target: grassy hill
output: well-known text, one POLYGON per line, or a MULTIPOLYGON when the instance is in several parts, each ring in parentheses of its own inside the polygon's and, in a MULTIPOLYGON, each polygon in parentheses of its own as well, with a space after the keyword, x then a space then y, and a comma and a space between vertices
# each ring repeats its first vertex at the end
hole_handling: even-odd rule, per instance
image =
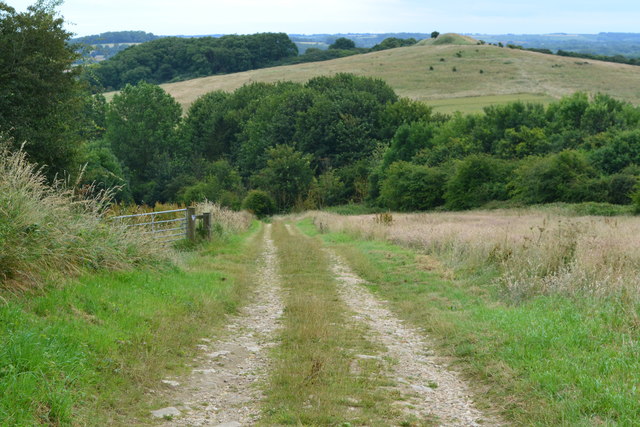
MULTIPOLYGON (((177 83, 163 84, 164 88, 186 107, 202 94, 215 90, 232 91, 247 83, 256 82, 272 82, 284 80, 303 82, 314 76, 346 72, 383 79, 391 85, 399 95, 430 103, 439 111, 480 111, 483 106, 508 102, 516 100, 548 102, 576 91, 601 92, 640 105, 640 68, 628 65, 570 58, 485 45, 441 44, 425 44, 364 54, 317 63, 309 63, 256 70, 227 75, 211 76, 177 83)), ((469 41, 462 37, 452 37, 454 42, 469 41)))
POLYGON ((440 35, 436 38, 432 38, 421 40, 418 45, 428 46, 439 45, 477 45, 479 41, 471 37, 453 33, 448 33, 440 35))

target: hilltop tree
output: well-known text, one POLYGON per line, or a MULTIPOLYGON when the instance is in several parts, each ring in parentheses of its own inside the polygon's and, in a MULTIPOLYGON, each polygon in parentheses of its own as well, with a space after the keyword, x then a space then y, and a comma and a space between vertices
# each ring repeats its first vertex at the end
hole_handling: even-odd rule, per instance
POLYGON ((437 31, 433 31, 431 34, 431 38, 435 39, 436 38, 441 34, 437 31))
POLYGON ((25 143, 25 149, 31 161, 46 166, 45 171, 49 179, 75 169, 81 141, 79 134, 83 122, 80 118, 84 104, 84 92, 76 77, 79 70, 71 65, 78 57, 68 42, 71 34, 63 29, 63 19, 57 16, 56 7, 62 2, 41 0, 29 7, 26 12, 19 13, 5 2, 0 2, 0 78, 0 131, 12 138, 16 148, 25 143))
POLYGON ((331 49, 349 50, 355 48, 355 42, 347 38, 343 37, 336 39, 336 41, 327 48, 331 49))

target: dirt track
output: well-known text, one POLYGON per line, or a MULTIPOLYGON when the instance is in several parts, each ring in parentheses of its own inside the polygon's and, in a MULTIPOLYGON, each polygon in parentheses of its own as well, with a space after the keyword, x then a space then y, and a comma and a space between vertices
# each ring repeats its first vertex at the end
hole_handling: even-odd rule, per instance
POLYGON ((267 354, 269 347, 273 346, 283 308, 276 250, 270 235, 270 225, 267 225, 257 277, 257 283, 252 302, 243 308, 238 316, 231 318, 227 326, 227 335, 218 341, 205 342, 201 345, 204 355, 200 357, 192 374, 184 385, 178 386, 174 397, 175 405, 182 413, 168 421, 167 425, 188 425, 192 426, 215 425, 237 426, 254 424, 259 419, 262 394, 260 386, 268 370, 269 362, 267 354))
MULTIPOLYGON (((175 388, 171 394, 170 416, 165 417, 167 425, 214 426, 236 426, 257 424, 260 419, 263 391, 270 365, 268 350, 277 340, 277 334, 284 308, 276 247, 271 237, 271 226, 267 224, 264 236, 263 251, 258 264, 255 292, 250 303, 236 316, 229 319, 226 334, 216 341, 205 339, 200 346, 201 356, 193 362, 196 366, 189 377, 171 385, 175 388)), ((501 423, 481 413, 474 405, 468 388, 458 375, 444 367, 434 353, 427 337, 416 329, 406 325, 390 311, 385 301, 381 301, 364 286, 364 280, 354 274, 344 260, 331 250, 325 249, 328 255, 329 265, 337 283, 339 295, 349 309, 355 321, 362 322, 371 333, 368 339, 378 342, 386 350, 377 356, 358 355, 362 357, 374 357, 385 361, 384 374, 389 376, 390 384, 404 399, 395 403, 401 411, 422 423, 451 426, 497 425, 501 423)), ((286 230, 289 235, 300 233, 296 227, 286 224, 286 230)))

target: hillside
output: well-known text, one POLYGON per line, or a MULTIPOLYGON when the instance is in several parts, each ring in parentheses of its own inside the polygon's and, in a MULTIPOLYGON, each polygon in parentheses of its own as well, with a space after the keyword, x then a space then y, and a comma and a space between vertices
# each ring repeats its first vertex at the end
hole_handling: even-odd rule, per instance
POLYGON ((256 82, 272 82, 286 80, 303 82, 314 76, 346 72, 383 79, 391 85, 399 95, 432 103, 442 111, 479 111, 484 105, 509 102, 517 99, 546 102, 577 91, 602 92, 636 104, 640 103, 640 69, 634 66, 596 61, 589 61, 485 45, 420 45, 359 55, 318 63, 311 63, 262 69, 232 74, 206 77, 162 86, 186 108, 200 95, 215 90, 232 91, 247 83, 256 82))
POLYGON ((436 38, 429 38, 419 41, 418 45, 430 46, 437 45, 477 45, 479 41, 471 37, 457 34, 453 33, 449 33, 440 35, 436 38))

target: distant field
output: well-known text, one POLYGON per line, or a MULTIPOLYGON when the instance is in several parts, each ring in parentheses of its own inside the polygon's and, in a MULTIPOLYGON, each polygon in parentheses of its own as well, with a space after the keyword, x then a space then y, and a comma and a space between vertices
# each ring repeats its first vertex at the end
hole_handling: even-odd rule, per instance
POLYGON ((417 45, 320 62, 270 68, 225 75, 213 76, 161 85, 186 108, 202 94, 215 90, 232 91, 250 82, 273 82, 286 80, 304 82, 313 77, 344 72, 383 79, 391 85, 399 95, 428 102, 442 111, 479 111, 483 105, 508 102, 515 99, 546 102, 577 91, 600 92, 640 105, 640 68, 635 66, 563 57, 485 45, 417 45))
POLYGON ((455 98, 432 100, 425 100, 427 104, 433 107, 434 111, 445 113, 461 112, 464 113, 477 113, 482 112, 484 107, 494 105, 499 105, 518 101, 528 103, 535 103, 548 104, 552 102, 555 98, 546 95, 538 94, 528 94, 493 95, 455 98))

